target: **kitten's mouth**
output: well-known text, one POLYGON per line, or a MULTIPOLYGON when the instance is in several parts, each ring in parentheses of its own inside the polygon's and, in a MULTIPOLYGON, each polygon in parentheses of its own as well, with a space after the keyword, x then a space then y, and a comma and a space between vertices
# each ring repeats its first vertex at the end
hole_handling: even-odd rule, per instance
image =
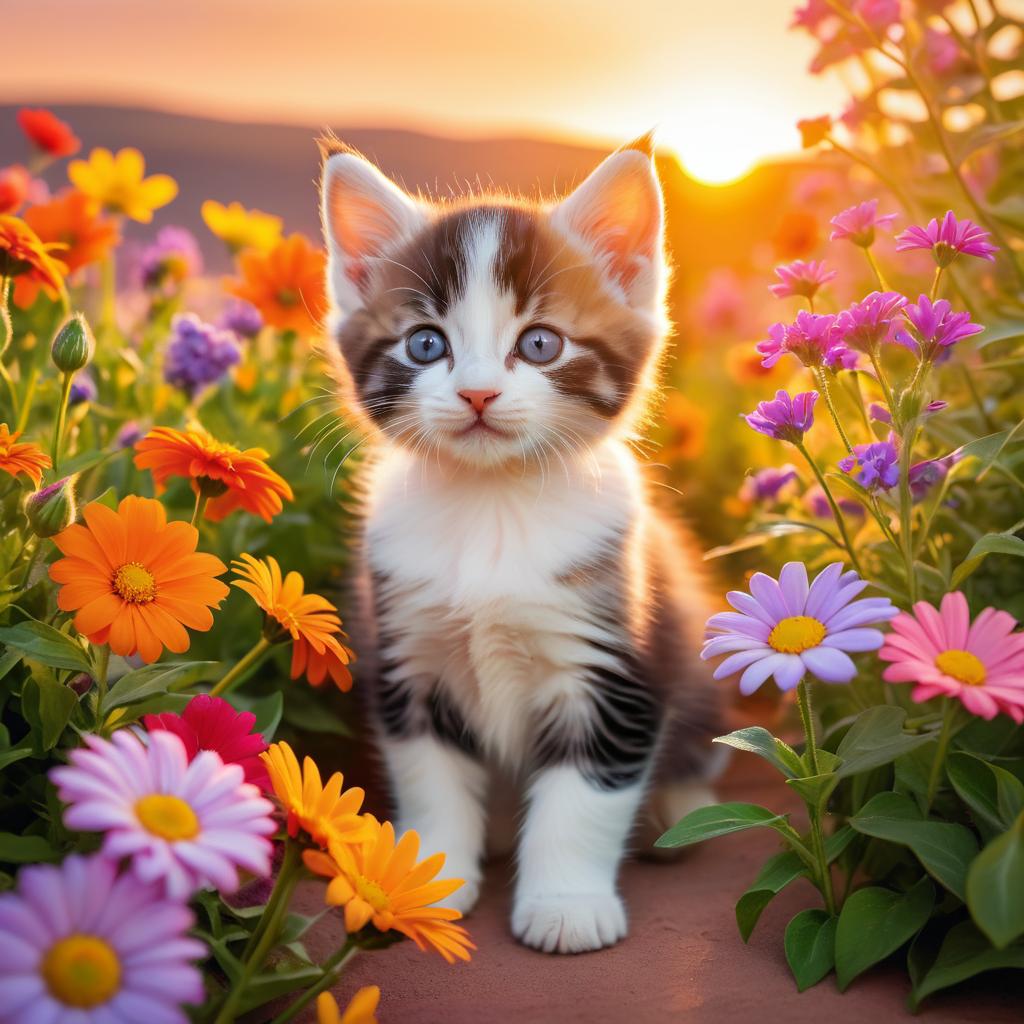
POLYGON ((455 432, 455 437, 467 437, 476 434, 482 434, 505 438, 510 436, 507 432, 499 429, 486 422, 483 417, 478 416, 476 420, 467 427, 455 432))

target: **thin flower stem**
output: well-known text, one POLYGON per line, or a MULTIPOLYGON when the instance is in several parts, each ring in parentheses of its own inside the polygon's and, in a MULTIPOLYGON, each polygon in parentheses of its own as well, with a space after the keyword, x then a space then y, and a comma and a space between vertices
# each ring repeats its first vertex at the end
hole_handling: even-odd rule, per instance
POLYGON ((859 375, 856 373, 851 373, 846 378, 851 382, 847 389, 854 401, 855 406, 862 422, 868 441, 874 441, 874 437, 863 398, 863 394, 861 389, 859 375))
POLYGON ((322 965, 323 977, 272 1020, 271 1024, 285 1024, 290 1021, 321 993, 336 984, 349 960, 358 952, 359 948, 352 938, 348 938, 344 944, 322 965))
POLYGON ((209 499, 208 495, 204 495, 201 487, 196 494, 196 498, 192 515, 190 522, 193 527, 197 527, 202 518, 209 499))
POLYGON ((909 483, 909 473, 912 454, 912 433, 904 434, 899 463, 900 531, 900 538, 907 579, 907 592, 911 605, 917 601, 917 583, 914 568, 914 547, 912 517, 913 498, 909 483))
POLYGON ((830 414, 839 435, 848 452, 853 452, 852 445, 842 425, 833 401, 826 371, 821 367, 815 369, 815 375, 830 414))
POLYGON ((25 548, 32 551, 25 570, 19 589, 23 591, 27 588, 31 575, 39 556, 42 551, 42 543, 37 539, 33 546, 30 541, 25 548))
POLYGON ((6 387, 11 408, 11 414, 10 421, 16 425, 19 418, 19 401, 15 384, 5 364, 0 360, 0 376, 3 380, 6 387))
POLYGON ((808 766, 813 776, 820 774, 820 767, 818 761, 809 684, 803 679, 798 686, 798 706, 805 735, 808 766))
POLYGON ((865 246, 863 249, 865 256, 882 291, 889 291, 888 286, 880 268, 871 251, 870 247, 865 246))
POLYGON ((930 290, 929 297, 933 303, 936 299, 938 292, 939 286, 944 268, 940 264, 936 268, 933 278, 930 290))
POLYGON ((8 390, 12 408, 11 422, 16 423, 19 417, 19 402, 16 388, 8 370, 2 359, 8 348, 13 338, 13 327, 9 310, 10 278, 4 275, 0 280, 0 373, 8 390))
POLYGON ((62 378, 61 392, 51 448, 51 458, 54 470, 59 470, 63 435, 65 430, 70 393, 74 374, 66 371, 62 378))
POLYGON ((847 530, 842 514, 822 473, 813 457, 802 442, 794 442, 794 445, 808 463, 819 483, 831 509, 842 538, 843 545, 852 564, 859 574, 863 575, 862 571, 847 530))
POLYGON ((873 346, 868 353, 873 368, 891 414, 894 411, 894 400, 892 391, 882 368, 877 347, 873 346))
POLYGON ((24 431, 27 426, 30 412, 34 398, 39 375, 39 371, 38 367, 32 366, 28 373, 28 377, 24 395, 21 404, 17 428, 20 431, 24 431))
POLYGON ((114 256, 112 251, 101 263, 101 295, 100 330, 105 334, 113 329, 116 319, 116 265, 114 256))
POLYGON ((939 786, 943 764, 952 734, 953 721, 956 714, 956 708, 952 700, 948 697, 944 697, 942 723, 939 734, 936 752, 930 769, 926 798, 925 814, 930 810, 939 786))
MULTIPOLYGON (((807 807, 810 824, 810 834, 812 851, 816 862, 819 885, 830 917, 836 914, 835 898, 821 824, 821 816, 817 806, 808 801, 807 807)), ((812 776, 817 776, 821 774, 817 753, 810 685, 805 679, 798 684, 797 698, 806 741, 806 757, 812 776)))
POLYGON ((221 696, 228 692, 241 682, 264 658, 272 646, 269 640, 262 636, 259 640, 221 679, 210 691, 210 696, 221 696))
POLYGON ((108 644, 103 644, 98 647, 94 661, 95 680, 97 688, 97 721, 103 722, 104 703, 107 695, 109 661, 111 652, 108 644))

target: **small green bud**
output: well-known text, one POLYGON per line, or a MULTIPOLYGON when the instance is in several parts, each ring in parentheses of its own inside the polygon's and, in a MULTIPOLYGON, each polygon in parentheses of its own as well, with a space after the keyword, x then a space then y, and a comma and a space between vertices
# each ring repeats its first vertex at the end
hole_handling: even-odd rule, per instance
POLYGON ((87 322, 82 314, 76 313, 62 326, 55 336, 51 348, 51 358, 56 367, 64 373, 73 373, 85 367, 92 359, 95 349, 95 341, 87 322))
POLYGON ((73 523, 77 514, 73 486, 71 478, 65 478, 28 495, 25 502, 25 514, 34 533, 41 538, 52 537, 73 523))

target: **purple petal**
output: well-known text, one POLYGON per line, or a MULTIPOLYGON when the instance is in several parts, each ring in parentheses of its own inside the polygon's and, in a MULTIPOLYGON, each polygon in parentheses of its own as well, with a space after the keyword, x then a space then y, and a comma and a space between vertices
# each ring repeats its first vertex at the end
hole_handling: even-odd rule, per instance
POLYGON ((820 646, 806 650, 799 655, 807 669, 818 678, 825 682, 832 683, 847 683, 856 676, 856 667, 847 654, 834 648, 820 646))
POLYGON ((767 656, 749 666, 744 672, 740 679, 739 686, 740 692, 744 695, 749 695, 756 691, 776 670, 784 666, 787 656, 782 654, 774 653, 767 656))
POLYGON ((860 652, 877 650, 884 644, 884 635, 880 630, 863 628, 854 628, 831 633, 822 641, 821 645, 847 651, 860 652))

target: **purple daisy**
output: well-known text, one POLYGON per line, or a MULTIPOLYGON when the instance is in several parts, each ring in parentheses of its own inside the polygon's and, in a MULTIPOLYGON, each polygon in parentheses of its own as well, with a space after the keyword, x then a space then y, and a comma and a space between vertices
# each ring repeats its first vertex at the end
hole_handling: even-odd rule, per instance
POLYGON ((899 314, 908 301, 904 296, 893 291, 881 292, 875 291, 837 315, 837 326, 847 347, 869 354, 875 352, 880 344, 894 340, 899 314))
POLYGON ((896 238, 896 249, 901 252, 917 249, 930 250, 938 267, 947 267, 961 254, 973 256, 990 261, 994 260, 998 248, 989 242, 989 233, 969 219, 958 221, 951 210, 946 212, 941 222, 934 217, 924 228, 917 225, 910 226, 896 238))
POLYGON ((748 503, 767 504, 777 501, 786 487, 798 479, 798 472, 794 466, 787 464, 781 467, 768 467, 746 477, 740 489, 740 497, 748 503))
POLYGON ((69 804, 63 819, 69 829, 106 832, 102 853, 111 858, 131 857, 133 871, 142 882, 162 881, 170 898, 187 899, 198 888, 212 886, 225 893, 238 888, 238 866, 260 876, 270 873, 271 844, 265 837, 274 833, 273 806, 260 796, 258 788, 246 783, 241 765, 224 763, 216 751, 201 750, 190 763, 180 737, 165 730, 149 734, 147 746, 130 731, 120 730, 108 741, 92 734, 84 737, 85 746, 69 753, 70 765, 53 769, 50 773, 62 801, 69 804))
POLYGON ((7 1024, 99 1024, 188 1024, 181 1004, 201 1004, 206 996, 201 974, 193 963, 208 954, 203 943, 187 935, 195 920, 187 906, 164 899, 158 886, 144 883, 129 873, 118 877, 116 863, 101 856, 69 855, 60 866, 27 866, 19 873, 16 891, 0 894, 0 1022, 7 1024))
POLYGON ((866 627, 892 619, 899 612, 887 598, 870 598, 853 601, 869 584, 853 571, 843 572, 842 563, 835 562, 823 569, 809 586, 805 564, 791 561, 784 566, 777 581, 764 573, 755 573, 750 581, 750 593, 732 591, 726 598, 735 611, 716 614, 708 620, 701 658, 706 659, 727 654, 713 675, 718 680, 742 671, 738 688, 745 696, 754 692, 772 675, 781 691, 794 689, 808 672, 828 683, 848 683, 856 676, 856 667, 848 653, 879 650, 885 640, 880 630, 866 627))
POLYGON ((933 303, 927 296, 921 294, 917 304, 909 304, 902 310, 906 320, 914 329, 913 333, 903 329, 897 330, 893 339, 907 347, 917 351, 922 359, 931 361, 960 341, 983 331, 984 327, 972 322, 969 312, 953 312, 950 303, 943 298, 933 303))
POLYGON ((194 236, 185 227, 167 226, 160 229, 154 241, 141 250, 137 271, 138 279, 142 287, 152 290, 160 289, 171 290, 190 276, 196 276, 202 272, 203 262, 200 248, 194 236))
POLYGON ((263 319, 259 310, 244 300, 237 299, 230 302, 223 312, 218 321, 219 326, 234 333, 242 339, 251 339, 258 335, 263 326, 263 319))
POLYGON ((839 461, 839 467, 846 473, 853 476, 856 481, 868 490, 888 489, 896 485, 899 479, 898 452, 892 440, 854 446, 853 453, 839 461))
POLYGON ((818 398, 818 392, 814 391, 805 392, 790 396, 785 390, 779 389, 774 400, 760 402, 754 412, 745 415, 744 419, 751 428, 772 438, 788 441, 795 444, 799 442, 814 423, 814 406, 818 398))
POLYGON ((769 328, 769 337, 758 343, 756 349, 763 356, 762 365, 767 368, 773 367, 784 354, 791 354, 798 358, 803 365, 814 368, 823 366, 849 368, 847 364, 849 352, 842 339, 842 331, 836 326, 836 317, 831 314, 814 314, 802 309, 792 324, 776 323, 769 328))
POLYGON ((877 228, 888 227, 896 218, 896 214, 877 215, 878 199, 871 199, 846 209, 832 218, 830 222, 834 229, 830 236, 830 240, 849 240, 854 244, 864 248, 870 247, 874 242, 877 228))
POLYGON ((823 285, 837 276, 837 271, 826 269, 824 261, 814 260, 808 262, 797 260, 789 264, 776 267, 775 272, 781 283, 769 285, 769 290, 776 298, 784 298, 798 295, 811 299, 823 285))
POLYGON ((175 315, 171 323, 172 334, 165 351, 164 375, 167 382, 181 389, 191 398, 203 387, 220 381, 232 366, 239 361, 241 354, 235 334, 205 322, 193 313, 175 315))

